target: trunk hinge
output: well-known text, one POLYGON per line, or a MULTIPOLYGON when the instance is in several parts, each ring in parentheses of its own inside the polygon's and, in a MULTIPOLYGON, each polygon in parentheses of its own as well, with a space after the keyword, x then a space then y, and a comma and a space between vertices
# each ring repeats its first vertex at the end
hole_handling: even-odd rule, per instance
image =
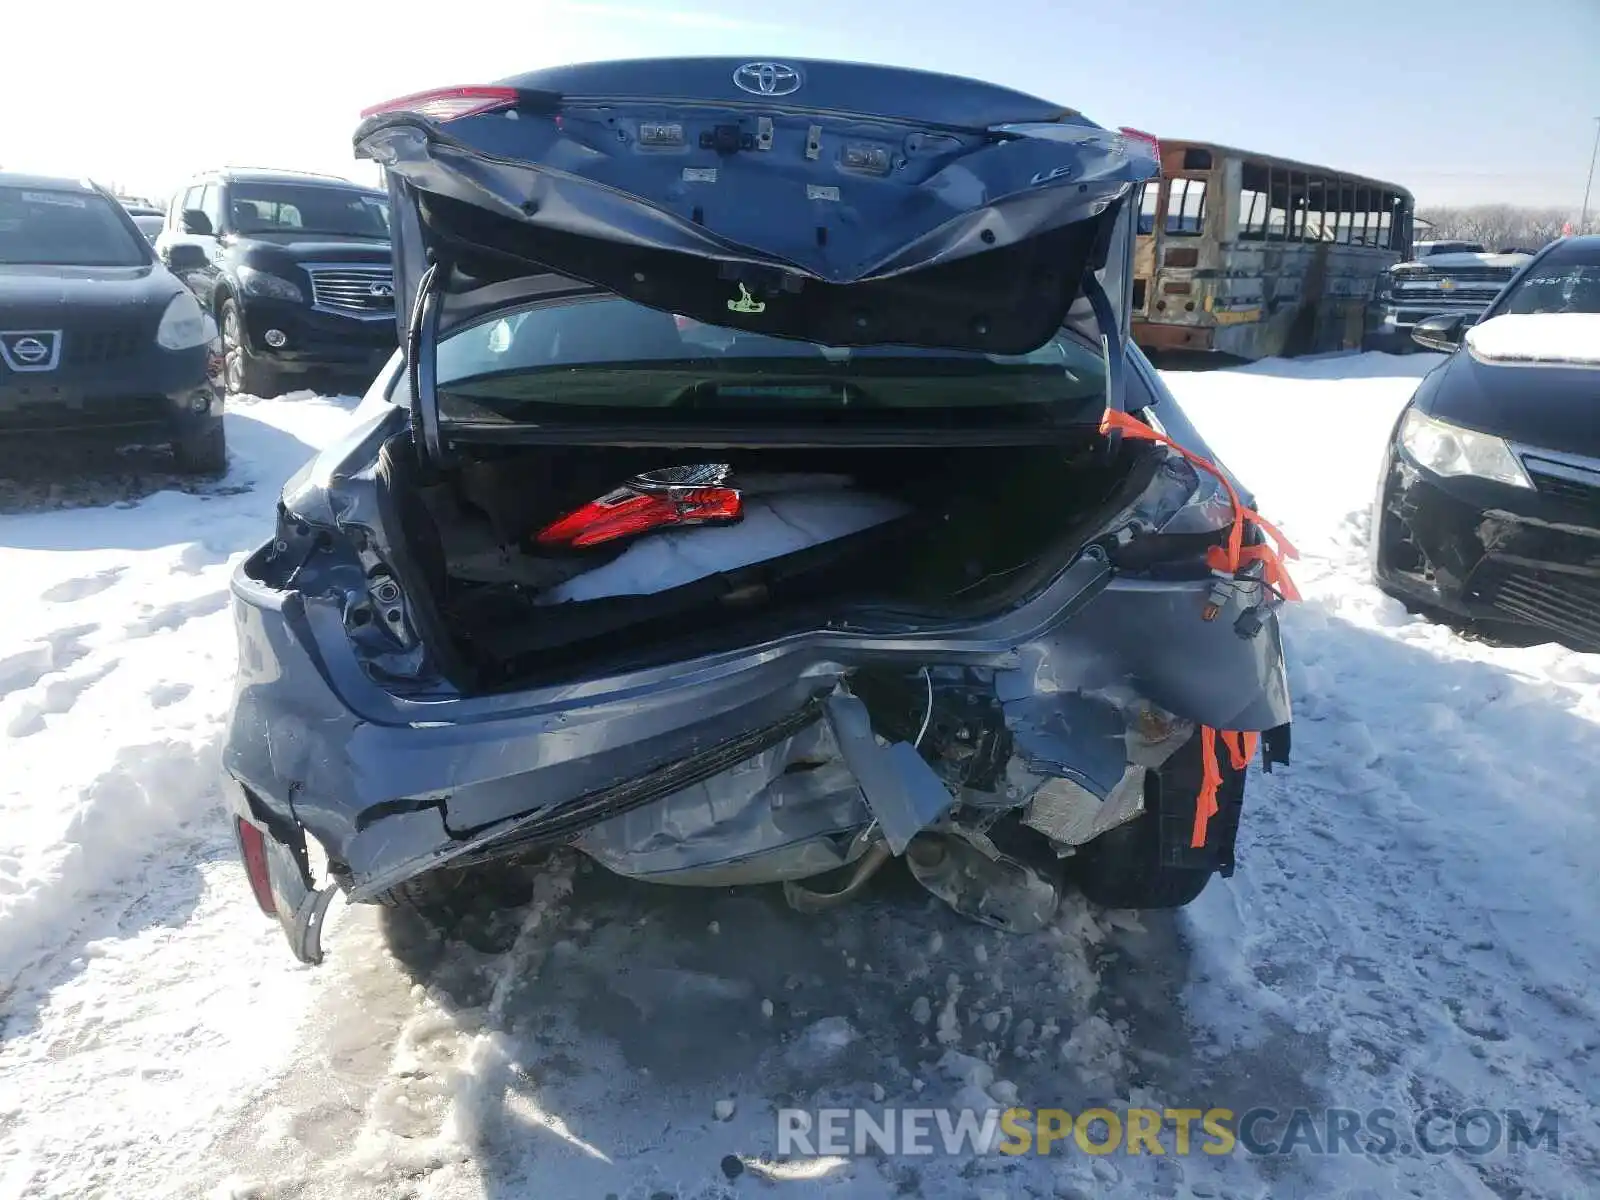
POLYGON ((413 439, 418 456, 424 466, 441 466, 447 460, 447 448, 441 435, 437 391, 437 352, 439 317, 444 281, 449 273, 449 264, 437 261, 430 266, 421 279, 407 331, 406 357, 411 386, 413 439))

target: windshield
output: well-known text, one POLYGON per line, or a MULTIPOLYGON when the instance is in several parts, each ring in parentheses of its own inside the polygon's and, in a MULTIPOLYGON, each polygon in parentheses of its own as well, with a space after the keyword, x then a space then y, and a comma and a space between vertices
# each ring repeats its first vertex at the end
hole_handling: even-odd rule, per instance
POLYGON ((229 224, 233 231, 245 235, 264 233, 311 234, 371 238, 389 237, 387 201, 381 196, 352 189, 315 185, 235 182, 229 186, 229 224))
POLYGON ((566 416, 593 419, 600 409, 668 419, 772 417, 781 414, 821 417, 917 410, 924 416, 961 411, 971 417, 1028 416, 1096 422, 1104 406, 1105 374, 1099 351, 1062 336, 1027 355, 1014 357, 890 346, 835 348, 709 325, 613 298, 514 311, 461 330, 441 340, 436 357, 441 419, 503 423, 566 416))
POLYGON ((1532 265, 1505 293, 1495 307, 1492 315, 1556 313, 1600 313, 1600 242, 1590 241, 1554 249, 1532 265))
POLYGON ((142 266, 149 262, 147 249, 126 224, 114 205, 97 194, 72 191, 0 187, 0 264, 91 266, 142 266))

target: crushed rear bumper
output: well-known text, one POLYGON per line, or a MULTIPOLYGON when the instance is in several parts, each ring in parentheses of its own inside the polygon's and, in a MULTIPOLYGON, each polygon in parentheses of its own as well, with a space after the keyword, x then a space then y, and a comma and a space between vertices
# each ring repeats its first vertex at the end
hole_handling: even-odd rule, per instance
MULTIPOLYGON (((900 848, 952 793, 904 735, 885 748, 874 734, 893 734, 882 707, 866 714, 867 736, 850 727, 851 679, 864 672, 915 675, 927 667, 929 694, 940 693, 937 736, 990 752, 1007 808, 1020 805, 1046 780, 1062 780, 1096 798, 1110 797, 1129 765, 1129 731, 1150 711, 1227 729, 1265 731, 1288 723, 1290 708, 1279 627, 1270 612, 1257 637, 1241 637, 1233 621, 1260 598, 1242 587, 1215 621, 1200 620, 1208 582, 1118 579, 1104 563, 1085 556, 1029 602, 1000 615, 942 629, 873 633, 821 630, 659 669, 527 692, 433 701, 400 699, 363 675, 332 604, 264 587, 241 568, 233 580, 241 665, 225 758, 236 806, 291 847, 279 866, 304 860, 292 845, 302 830, 318 840, 351 900, 366 900, 428 870, 576 839, 612 865, 652 845, 647 826, 695 794, 697 812, 720 811, 709 837, 681 836, 682 854, 637 868, 641 875, 704 883, 722 870, 743 883, 797 877, 849 861, 848 837, 873 819, 900 848), (788 753, 826 728, 832 747, 807 751, 772 771, 772 752, 788 753), (739 841, 738 824, 769 826, 739 841), (949 726, 945 711, 974 714, 949 726)), ((298 910, 306 898, 285 882, 285 909, 298 910)))

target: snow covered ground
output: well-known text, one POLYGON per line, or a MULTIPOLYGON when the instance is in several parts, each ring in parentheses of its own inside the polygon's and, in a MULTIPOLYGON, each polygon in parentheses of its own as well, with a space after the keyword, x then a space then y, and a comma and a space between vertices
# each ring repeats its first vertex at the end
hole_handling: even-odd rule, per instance
POLYGON ((353 401, 299 395, 230 410, 233 467, 223 483, 191 491, 134 489, 136 500, 0 517, 0 1196, 465 1197, 1009 1196, 1588 1196, 1600 1175, 1599 828, 1592 781, 1600 774, 1600 659, 1552 647, 1496 648, 1413 618, 1366 583, 1366 517, 1382 439, 1430 358, 1363 355, 1167 376, 1193 418, 1303 552, 1295 574, 1306 601, 1285 613, 1297 710, 1292 768, 1251 779, 1238 871, 1181 914, 1113 919, 1069 900, 1054 930, 1012 939, 955 919, 891 871, 854 907, 804 918, 770 894, 652 890, 567 860, 497 878, 497 893, 444 931, 367 908, 334 911, 323 968, 299 969, 250 900, 218 807, 217 755, 234 654, 226 597, 227 572, 266 532, 277 484, 346 422, 353 401), (1559 1144, 1509 1153, 1228 1155, 1083 1155, 774 1160, 775 1107, 1005 1105, 1393 1109, 1406 1124, 1429 1107, 1559 1112, 1559 1144))

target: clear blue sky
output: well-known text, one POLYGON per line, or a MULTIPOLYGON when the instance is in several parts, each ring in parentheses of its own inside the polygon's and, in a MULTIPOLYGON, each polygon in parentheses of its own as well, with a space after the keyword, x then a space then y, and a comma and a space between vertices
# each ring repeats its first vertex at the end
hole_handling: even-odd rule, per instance
POLYGON ((1237 145, 1376 175, 1409 186, 1423 203, 1509 202, 1578 208, 1600 108, 1600 0, 1102 0, 1009 0, 817 0, 779 5, 696 0, 276 0, 188 20, 130 4, 95 16, 91 38, 77 5, 45 5, 28 13, 28 55, 8 58, 0 77, 0 166, 81 172, 162 193, 191 171, 225 161, 363 173, 349 158, 349 137, 361 105, 425 86, 485 81, 560 61, 672 54, 845 58, 916 66, 990 79, 1078 107, 1098 121, 1237 145))

